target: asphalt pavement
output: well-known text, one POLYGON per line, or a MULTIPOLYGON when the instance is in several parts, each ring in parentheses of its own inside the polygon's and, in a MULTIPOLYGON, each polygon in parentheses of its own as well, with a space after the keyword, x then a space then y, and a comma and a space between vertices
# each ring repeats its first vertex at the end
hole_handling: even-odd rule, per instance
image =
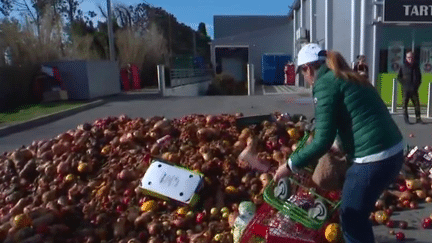
MULTIPOLYGON (((99 118, 124 114, 132 118, 139 117, 164 116, 168 118, 176 118, 190 114, 233 114, 240 112, 246 116, 267 114, 277 111, 292 114, 302 114, 309 118, 313 116, 313 105, 310 93, 301 92, 292 94, 274 95, 239 96, 210 96, 188 97, 162 97, 157 94, 140 93, 126 94, 106 98, 100 106, 76 113, 46 124, 34 127, 30 126, 26 129, 15 133, 0 137, 0 152, 10 151, 30 144, 34 141, 52 138, 70 129, 74 129, 80 124, 86 122, 90 123, 99 118)), ((431 242, 432 230, 421 230, 420 222, 423 218, 432 214, 432 204, 422 204, 419 209, 401 212, 394 216, 395 219, 403 219, 409 222, 411 228, 402 231, 406 234, 407 238, 406 242, 431 242)), ((397 113, 392 116, 401 130, 408 144, 421 146, 432 145, 432 119, 423 118, 425 124, 405 124, 401 114, 397 113)), ((374 229, 378 242, 397 242, 394 236, 388 234, 388 229, 384 226, 376 226, 374 229)))

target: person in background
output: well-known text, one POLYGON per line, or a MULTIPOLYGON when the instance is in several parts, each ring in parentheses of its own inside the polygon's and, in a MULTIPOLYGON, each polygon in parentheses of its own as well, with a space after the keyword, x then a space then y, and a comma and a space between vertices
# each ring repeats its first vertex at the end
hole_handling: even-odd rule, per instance
POLYGON ((357 61, 354 66, 353 69, 353 70, 366 78, 370 77, 369 76, 368 69, 368 64, 366 62, 366 56, 364 55, 358 55, 357 57, 357 61))
MULTIPOLYGON (((340 210, 341 225, 346 243, 370 243, 375 242, 371 222, 368 218, 375 207, 375 203, 381 194, 395 179, 401 170, 404 160, 403 152, 404 146, 402 134, 375 88, 371 84, 367 78, 353 71, 340 53, 332 51, 325 52, 316 44, 311 43, 302 47, 298 54, 297 63, 297 72, 301 71, 305 79, 313 88, 313 95, 315 106, 315 134, 311 143, 292 155, 286 164, 280 166, 275 173, 274 180, 276 181, 293 173, 297 173, 302 168, 309 165, 310 161, 316 161, 329 151, 337 137, 343 150, 347 155, 348 160, 352 162, 346 174, 346 178, 343 186, 340 210)), ((246 152, 241 154, 240 159, 252 164, 258 163, 259 159, 252 149, 246 147, 246 152)))
POLYGON ((414 106, 415 110, 416 122, 419 123, 423 123, 421 119, 420 110, 420 106, 418 90, 420 86, 421 82, 421 72, 418 64, 414 60, 414 54, 411 50, 406 53, 406 59, 403 65, 400 67, 397 78, 402 85, 403 99, 403 109, 404 113, 403 114, 405 122, 409 124, 408 109, 408 105, 410 98, 414 106))

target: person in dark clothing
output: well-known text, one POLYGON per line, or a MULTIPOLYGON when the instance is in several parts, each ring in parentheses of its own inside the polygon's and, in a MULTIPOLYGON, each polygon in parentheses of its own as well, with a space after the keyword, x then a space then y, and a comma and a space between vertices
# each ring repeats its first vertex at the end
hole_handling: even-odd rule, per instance
POLYGON ((368 68, 368 66, 366 62, 366 56, 364 55, 358 55, 357 57, 357 61, 354 66, 353 69, 354 71, 359 73, 361 75, 367 78, 369 77, 368 68))
POLYGON ((414 62, 414 53, 410 50, 406 55, 406 60, 402 66, 399 70, 397 77, 402 86, 403 97, 403 101, 404 117, 406 123, 409 123, 408 110, 408 103, 410 99, 413 103, 415 108, 416 123, 422 123, 420 112, 420 105, 418 92, 421 82, 421 72, 418 64, 414 62))

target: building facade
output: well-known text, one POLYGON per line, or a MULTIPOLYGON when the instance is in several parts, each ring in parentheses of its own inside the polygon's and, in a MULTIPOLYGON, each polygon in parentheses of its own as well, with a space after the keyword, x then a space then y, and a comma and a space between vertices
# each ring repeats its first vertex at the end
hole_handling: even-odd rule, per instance
MULTIPOLYGON (((398 68, 403 64, 407 51, 413 50, 422 71, 422 84, 420 88, 420 100, 424 104, 428 84, 432 79, 432 6, 429 0, 301 0, 295 0, 287 16, 215 16, 214 21, 215 39, 212 43, 212 60, 215 65, 218 46, 240 45, 248 49, 248 57, 247 62, 255 65, 255 73, 259 78, 261 74, 260 59, 265 52, 282 52, 292 56, 294 63, 298 52, 303 44, 310 42, 317 43, 327 50, 335 50, 341 53, 351 65, 355 61, 358 55, 365 55, 369 70, 369 78, 372 84, 376 86, 384 100, 391 98, 392 80, 396 75, 398 68)), ((297 76, 296 81, 296 86, 306 86, 301 77, 297 76)))
POLYGON ((234 76, 236 80, 241 81, 246 79, 246 64, 250 63, 254 65, 255 78, 258 80, 262 78, 262 55, 269 54, 292 55, 292 50, 293 40, 291 31, 292 27, 292 21, 286 16, 214 16, 214 39, 211 43, 211 57, 213 66, 216 72, 221 71, 225 73, 229 73, 234 76))
POLYGON ((349 1, 339 0, 296 0, 293 4, 289 17, 293 19, 293 47, 294 59, 302 44, 309 42, 319 43, 325 49, 339 51, 349 63, 353 63, 358 55, 365 55, 369 66, 369 78, 374 85, 381 85, 386 77, 393 77, 398 69, 403 63, 407 51, 413 50, 417 61, 420 65, 426 81, 430 80, 428 76, 432 71, 432 53, 430 49, 432 42, 432 7, 427 0, 353 0, 349 1))

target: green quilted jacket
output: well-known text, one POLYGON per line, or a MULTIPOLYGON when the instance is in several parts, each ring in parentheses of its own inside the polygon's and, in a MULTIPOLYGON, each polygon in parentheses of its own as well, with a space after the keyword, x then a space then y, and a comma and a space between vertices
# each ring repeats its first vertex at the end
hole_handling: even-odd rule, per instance
POLYGON ((378 153, 388 149, 394 146, 402 141, 402 135, 399 129, 389 113, 388 109, 381 99, 378 93, 372 85, 368 86, 360 85, 353 82, 343 80, 335 77, 334 73, 324 63, 317 72, 317 77, 313 89, 313 94, 315 106, 315 115, 316 121, 314 138, 311 144, 306 146, 290 157, 292 165, 297 168, 301 168, 308 165, 310 161, 315 161, 325 154, 331 147, 337 135, 343 149, 351 159, 358 158, 378 153))

